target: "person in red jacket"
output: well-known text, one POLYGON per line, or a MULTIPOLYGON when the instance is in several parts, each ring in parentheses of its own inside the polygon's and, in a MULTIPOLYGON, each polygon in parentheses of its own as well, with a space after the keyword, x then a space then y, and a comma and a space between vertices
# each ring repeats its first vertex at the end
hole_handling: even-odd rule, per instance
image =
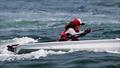
POLYGON ((91 32, 91 29, 89 28, 84 31, 80 31, 81 26, 86 24, 84 23, 82 23, 81 19, 77 18, 76 18, 73 20, 65 26, 65 29, 62 33, 61 31, 60 37, 56 40, 61 41, 66 41, 70 40, 75 41, 79 40, 79 37, 83 36, 91 32))

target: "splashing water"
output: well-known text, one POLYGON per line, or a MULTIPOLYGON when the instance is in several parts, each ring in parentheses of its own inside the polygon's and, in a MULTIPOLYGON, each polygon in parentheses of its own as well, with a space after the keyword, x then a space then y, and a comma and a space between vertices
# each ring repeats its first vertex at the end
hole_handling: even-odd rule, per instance
POLYGON ((6 45, 9 44, 7 45, 14 44, 22 44, 20 45, 27 43, 37 42, 39 41, 32 38, 27 37, 23 37, 21 38, 15 38, 7 40, 3 40, 2 43, 4 43, 0 45, 1 46, 6 45), (5 45, 5 43, 6 43, 6 44, 5 45))
POLYGON ((20 44, 20 45, 24 44, 29 43, 37 42, 37 40, 27 37, 23 37, 21 38, 17 38, 6 40, 3 41, 4 43, 0 45, 0 54, 10 54, 12 53, 8 51, 6 46, 9 45, 16 44, 20 44))
POLYGON ((12 52, 8 51, 6 46, 12 44, 18 44, 22 45, 23 44, 30 43, 39 42, 37 40, 27 37, 24 37, 20 38, 16 38, 4 41, 4 42, 8 44, 5 44, 1 45, 0 50, 0 61, 11 61, 20 60, 31 59, 29 60, 34 59, 39 59, 41 57, 46 57, 47 55, 58 54, 64 54, 68 52, 60 51, 54 51, 48 50, 50 51, 44 50, 40 50, 26 54, 21 54, 19 55, 12 52))
POLYGON ((45 57, 49 55, 58 54, 63 54, 68 53, 70 52, 59 51, 55 51, 57 52, 53 51, 49 50, 50 51, 44 50, 40 49, 42 50, 40 50, 26 54, 20 54, 20 55, 12 53, 10 54, 11 53, 7 54, 0 54, 0 61, 9 61, 22 60, 27 60, 38 59, 42 57, 45 57))

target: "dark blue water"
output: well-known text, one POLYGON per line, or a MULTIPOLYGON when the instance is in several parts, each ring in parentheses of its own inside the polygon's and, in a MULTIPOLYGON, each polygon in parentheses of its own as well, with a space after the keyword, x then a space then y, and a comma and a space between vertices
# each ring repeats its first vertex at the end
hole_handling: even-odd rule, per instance
POLYGON ((31 42, 49 42, 56 41, 60 33, 60 32, 64 30, 64 25, 66 24, 73 19, 77 17, 77 18, 81 18, 81 20, 87 24, 80 29, 83 30, 87 28, 92 28, 92 30, 103 28, 105 30, 93 32, 85 36, 80 38, 82 40, 105 39, 113 39, 120 38, 120 0, 0 0, 0 51, 0 68, 120 68, 120 59, 119 61, 120 56, 120 52, 99 52, 91 51, 93 52, 88 51, 66 52, 58 51, 60 52, 41 50, 29 54, 17 55, 16 55, 7 51, 5 47, 6 45, 16 43, 23 44, 31 42))

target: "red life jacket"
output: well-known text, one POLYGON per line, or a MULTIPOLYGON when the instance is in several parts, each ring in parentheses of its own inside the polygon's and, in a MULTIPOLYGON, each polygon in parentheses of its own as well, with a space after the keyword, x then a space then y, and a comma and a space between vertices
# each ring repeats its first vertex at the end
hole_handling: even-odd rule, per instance
MULTIPOLYGON (((68 30, 64 30, 62 33, 61 31, 60 38, 58 38, 58 41, 67 41, 72 38, 68 37, 71 35, 69 34, 64 33, 68 30)), ((79 29, 78 28, 74 28, 75 32, 79 32, 79 29)))

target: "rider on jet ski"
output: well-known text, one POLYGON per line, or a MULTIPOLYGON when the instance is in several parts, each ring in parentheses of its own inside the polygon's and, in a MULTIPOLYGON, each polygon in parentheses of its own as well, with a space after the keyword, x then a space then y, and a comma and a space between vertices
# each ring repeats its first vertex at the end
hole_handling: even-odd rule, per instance
MULTIPOLYGON (((83 36, 91 32, 91 29, 90 28, 85 30, 86 31, 79 31, 82 25, 85 25, 85 23, 82 23, 81 19, 77 18, 76 18, 73 20, 65 26, 65 30, 63 31, 58 39, 58 41, 66 41, 70 40, 75 41, 79 40, 79 37, 83 36)), ((15 50, 15 48, 20 44, 15 44, 11 45, 8 45, 7 47, 9 51, 14 52, 15 50)))
POLYGON ((91 32, 91 29, 89 28, 84 31, 80 31, 81 26, 86 24, 84 23, 82 23, 81 19, 77 18, 76 18, 73 20, 65 26, 65 29, 62 33, 61 31, 60 37, 56 40, 61 41, 66 41, 70 40, 75 41, 79 40, 79 37, 83 36, 91 32))

